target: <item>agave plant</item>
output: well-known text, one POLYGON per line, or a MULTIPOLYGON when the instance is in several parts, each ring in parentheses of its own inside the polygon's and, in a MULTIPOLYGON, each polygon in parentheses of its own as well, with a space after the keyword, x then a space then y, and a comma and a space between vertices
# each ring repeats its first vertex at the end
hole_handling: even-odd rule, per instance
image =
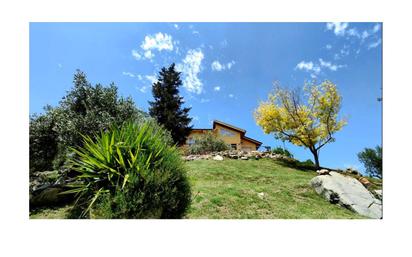
MULTIPOLYGON (((93 137, 87 136, 83 136, 84 143, 82 148, 71 148, 77 157, 70 159, 69 164, 71 169, 78 172, 77 178, 81 183, 73 185, 71 189, 64 193, 78 193, 76 204, 84 206, 81 216, 87 216, 96 201, 103 194, 115 195, 120 190, 127 190, 128 187, 139 185, 138 189, 144 194, 145 184, 156 179, 157 183, 169 183, 168 179, 175 180, 173 174, 181 176, 185 179, 183 165, 177 149, 169 144, 170 141, 166 132, 153 122, 148 122, 141 124, 128 122, 119 127, 114 127, 93 137)), ((162 192, 153 192, 158 196, 162 192)), ((160 184, 159 188, 167 188, 160 184)), ((189 191, 183 195, 190 195, 189 191)), ((170 188, 172 191, 177 189, 170 188)))

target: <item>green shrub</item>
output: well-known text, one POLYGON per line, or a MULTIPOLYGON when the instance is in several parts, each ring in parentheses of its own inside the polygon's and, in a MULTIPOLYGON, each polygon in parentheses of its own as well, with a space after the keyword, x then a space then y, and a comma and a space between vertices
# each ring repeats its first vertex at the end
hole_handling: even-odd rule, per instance
POLYGON ((189 149, 189 153, 192 154, 203 154, 211 152, 220 151, 224 151, 229 149, 229 146, 221 139, 211 132, 207 132, 207 133, 197 136, 194 137, 194 143, 190 145, 189 149))
POLYGON ((291 153, 286 149, 279 147, 277 147, 273 149, 272 152, 272 153, 277 154, 278 154, 291 158, 293 158, 293 154, 291 153))
POLYGON ((363 163, 369 176, 380 178, 382 178, 382 147, 376 145, 375 149, 367 148, 365 148, 362 152, 358 153, 358 157, 359 161, 363 163))
MULTIPOLYGON (((58 150, 57 146, 57 139, 58 135, 56 131, 53 129, 56 123, 55 118, 51 115, 33 115, 30 117, 29 136, 29 159, 30 173, 37 171, 45 171, 53 169, 53 162, 58 150)), ((45 108, 46 111, 50 109, 50 106, 45 108)))
POLYGON ((124 98, 118 95, 117 87, 113 84, 107 87, 99 84, 93 86, 88 82, 85 74, 81 71, 77 71, 73 79, 74 86, 62 99, 56 107, 47 106, 44 113, 40 115, 33 114, 30 119, 30 171, 40 171, 56 169, 60 169, 66 161, 68 152, 70 147, 82 146, 83 140, 82 135, 93 135, 107 129, 113 124, 120 125, 126 120, 145 120, 148 116, 137 108, 131 98, 124 98))
POLYGON ((73 150, 77 154, 69 163, 69 168, 79 172, 77 177, 82 183, 65 193, 78 193, 78 199, 72 212, 81 217, 110 218, 181 218, 189 207, 191 194, 183 162, 179 153, 175 146, 171 146, 170 134, 153 122, 146 122, 142 124, 129 122, 119 127, 114 127, 94 137, 84 136, 84 146, 73 150))
POLYGON ((287 158, 279 160, 283 165, 296 169, 303 170, 317 170, 316 166, 313 161, 309 159, 303 162, 300 161, 293 158, 287 158))
POLYGON ((307 161, 301 162, 299 163, 303 166, 315 167, 315 163, 310 159, 305 160, 307 161))

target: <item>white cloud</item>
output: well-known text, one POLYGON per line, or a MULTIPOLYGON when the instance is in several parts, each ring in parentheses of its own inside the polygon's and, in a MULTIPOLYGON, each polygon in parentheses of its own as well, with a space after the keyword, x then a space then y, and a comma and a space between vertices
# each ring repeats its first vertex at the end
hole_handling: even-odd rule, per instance
POLYGON ((204 55, 201 49, 190 49, 183 60, 183 63, 176 66, 177 70, 181 72, 184 76, 183 83, 183 87, 189 92, 193 93, 198 94, 202 93, 203 89, 203 84, 198 76, 201 70, 201 63, 204 58, 204 55))
POLYGON ((200 103, 205 103, 210 102, 210 99, 201 98, 200 101, 200 103))
POLYGON ((220 91, 221 87, 220 89, 220 86, 216 86, 212 89, 215 91, 220 91))
POLYGON ((148 50, 144 52, 144 57, 147 59, 151 59, 155 56, 154 55, 151 51, 152 50, 148 50))
POLYGON ((211 67, 213 71, 221 71, 226 69, 230 70, 235 63, 235 61, 231 60, 233 61, 226 63, 228 64, 223 64, 216 60, 212 62, 211 67))
POLYGON ((326 49, 330 50, 331 48, 332 50, 332 45, 328 44, 326 45, 326 49))
POLYGON ((348 23, 346 22, 330 22, 326 24, 327 30, 333 30, 334 34, 338 36, 342 36, 345 35, 345 31, 348 26, 348 23))
POLYGON ((220 42, 221 49, 222 48, 224 48, 228 46, 228 43, 226 39, 220 42))
POLYGON ((318 66, 314 65, 314 63, 310 61, 310 62, 301 61, 301 62, 297 64, 295 69, 303 70, 307 71, 311 71, 320 72, 320 68, 318 66))
POLYGON ((156 50, 160 52, 164 50, 167 51, 173 51, 174 47, 174 43, 172 38, 173 37, 169 35, 165 33, 165 34, 159 32, 153 35, 146 35, 140 46, 140 47, 143 51, 143 53, 138 53, 140 52, 134 49, 132 51, 132 56, 137 60, 139 60, 143 58, 151 60, 155 55, 153 51, 156 50))
POLYGON ((352 28, 347 30, 347 35, 350 36, 355 37, 362 40, 362 41, 366 39, 370 36, 371 36, 372 32, 368 32, 367 30, 362 31, 364 32, 359 32, 356 28, 352 28))
POLYGON ((122 72, 122 75, 127 76, 134 78, 135 76, 135 75, 129 72, 122 72))
POLYGON ((310 76, 315 79, 321 72, 323 67, 324 68, 328 69, 331 71, 336 71, 341 68, 345 67, 345 65, 342 65, 334 64, 328 61, 326 61, 321 58, 319 58, 319 63, 313 63, 312 61, 306 62, 307 61, 302 61, 296 65, 295 69, 304 70, 302 71, 310 72, 310 76))
POLYGON ((155 49, 159 51, 166 50, 172 51, 173 49, 173 45, 172 36, 159 32, 154 35, 147 35, 141 45, 141 48, 146 51, 149 50, 155 49))
POLYGON ((136 60, 140 60, 142 57, 138 52, 137 50, 132 50, 132 55, 136 60))
POLYGON ((230 69, 231 69, 231 68, 235 63, 236 62, 232 60, 231 62, 227 63, 227 68, 230 69))
POLYGON ((380 24, 376 24, 373 28, 372 32, 375 33, 379 31, 381 27, 381 25, 380 24))
POLYGON ((58 68, 62 68, 62 64, 58 63, 57 67, 58 65, 58 68))
POLYGON ((175 24, 173 25, 175 29, 179 30, 179 25, 177 24, 175 24))
POLYGON ((224 65, 222 65, 219 61, 216 61, 212 62, 211 66, 212 70, 216 71, 220 71, 224 69, 224 65))
POLYGON ((362 40, 363 40, 369 37, 370 35, 367 31, 363 31, 363 33, 361 35, 362 40))
POLYGON ((230 98, 234 98, 234 95, 233 94, 229 94, 228 97, 230 98))
POLYGON ((156 76, 157 75, 145 75, 146 80, 147 80, 152 84, 157 82, 158 80, 156 76))
MULTIPOLYGON (((366 29, 362 31, 354 27, 349 28, 349 23, 341 23, 327 23, 326 28, 333 31, 337 36, 346 36, 347 39, 354 38, 358 39, 360 44, 363 44, 367 39, 369 42, 367 48, 369 49, 377 47, 381 44, 381 38, 376 33, 381 30, 381 24, 377 23, 370 29, 366 29)), ((339 51, 341 52, 335 53, 335 61, 349 54, 349 49, 344 48, 339 51)), ((357 55, 360 51, 359 49, 356 51, 357 55)), ((350 41, 353 43, 353 40, 350 41)))
POLYGON ((370 49, 375 48, 381 44, 381 39, 376 40, 378 41, 373 42, 368 45, 368 49, 370 49))
POLYGON ((200 34, 199 31, 195 30, 191 32, 193 33, 191 34, 200 34))
POLYGON ((345 67, 344 65, 340 65, 334 64, 330 62, 324 61, 321 57, 319 60, 321 68, 322 67, 323 67, 327 68, 332 71, 336 71, 340 68, 345 67))
POLYGON ((338 60, 344 57, 349 55, 350 53, 350 46, 345 44, 341 50, 337 53, 335 53, 334 58, 336 60, 338 60))
POLYGON ((143 75, 137 74, 139 75, 135 75, 138 79, 138 80, 143 82, 144 85, 142 87, 138 88, 140 92, 145 93, 147 92, 147 89, 152 87, 152 84, 156 83, 158 80, 156 75, 143 75))
POLYGON ((139 90, 140 92, 145 93, 147 92, 148 85, 147 87, 146 85, 139 88, 139 90))

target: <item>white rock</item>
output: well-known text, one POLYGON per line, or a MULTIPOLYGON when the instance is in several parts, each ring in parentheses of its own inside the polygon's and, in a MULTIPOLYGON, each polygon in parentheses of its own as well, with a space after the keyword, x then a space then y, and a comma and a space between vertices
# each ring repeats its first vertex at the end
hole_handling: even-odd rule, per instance
POLYGON ((318 176, 312 179, 310 183, 317 193, 321 195, 329 201, 338 203, 338 204, 362 215, 372 218, 378 219, 382 218, 382 202, 374 197, 359 181, 351 177, 342 175, 336 172, 330 172, 328 176, 318 176))
POLYGON ((258 197, 262 199, 264 198, 265 194, 264 192, 260 192, 259 194, 258 192, 258 197))
POLYGON ((382 190, 374 190, 375 193, 377 197, 381 200, 382 200, 382 190))
POLYGON ((320 175, 327 175, 331 172, 330 171, 326 169, 323 169, 315 171, 320 175))
POLYGON ((213 160, 220 161, 224 160, 223 159, 223 157, 219 155, 217 155, 213 157, 213 160))
POLYGON ((248 160, 248 157, 247 156, 243 156, 239 159, 244 160, 248 160))

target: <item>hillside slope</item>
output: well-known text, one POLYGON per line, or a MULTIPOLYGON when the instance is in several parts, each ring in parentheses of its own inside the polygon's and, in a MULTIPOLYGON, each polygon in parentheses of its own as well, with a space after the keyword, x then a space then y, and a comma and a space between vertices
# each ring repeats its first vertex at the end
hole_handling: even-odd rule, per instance
MULTIPOLYGON (((312 171, 303 171, 285 167, 270 159, 250 160, 236 160, 226 159, 222 161, 206 160, 200 160, 187 162, 188 174, 192 188, 192 204, 185 218, 192 219, 206 218, 211 219, 342 219, 365 218, 342 207, 331 204, 318 195, 308 183, 317 174, 312 171)), ((59 207, 54 207, 33 211, 30 215, 30 219, 58 219, 65 218, 71 205, 59 207)))
POLYGON ((251 160, 228 160, 221 161, 203 160, 188 162, 189 176, 192 183, 193 199, 187 218, 208 218, 217 219, 221 218, 238 219, 336 219, 340 218, 349 219, 363 217, 337 205, 333 205, 326 201, 314 191, 309 184, 310 179, 316 176, 316 172, 297 170, 280 165, 271 159, 251 160))

